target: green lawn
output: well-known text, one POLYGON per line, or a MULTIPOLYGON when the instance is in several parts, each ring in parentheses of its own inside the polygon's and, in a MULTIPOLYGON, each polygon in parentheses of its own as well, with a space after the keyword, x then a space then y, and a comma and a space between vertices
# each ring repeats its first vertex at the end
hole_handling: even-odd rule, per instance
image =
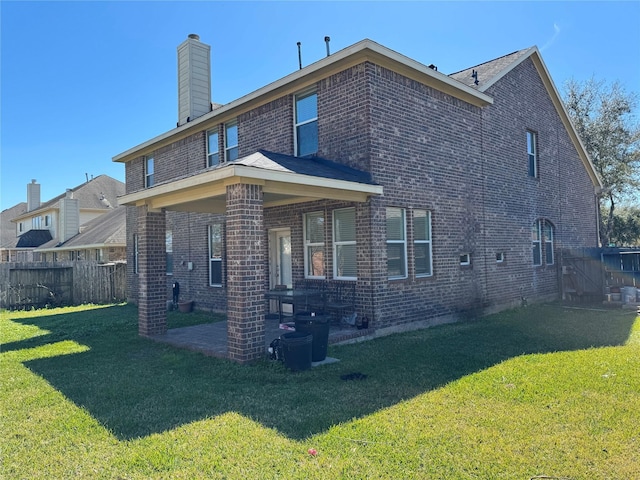
MULTIPOLYGON (((116 479, 160 478, 299 479, 530 479, 535 477, 573 479, 640 479, 640 318, 627 311, 598 311, 565 309, 558 305, 532 306, 465 323, 400 334, 358 344, 330 347, 329 354, 341 362, 294 374, 267 360, 244 366, 145 340, 137 336, 137 310, 127 304, 0 313, 0 457, 0 478, 15 479, 111 478, 116 479), (344 381, 340 376, 356 372, 367 374, 367 379, 344 381)), ((170 326, 218 319, 203 315, 171 315, 170 326)))

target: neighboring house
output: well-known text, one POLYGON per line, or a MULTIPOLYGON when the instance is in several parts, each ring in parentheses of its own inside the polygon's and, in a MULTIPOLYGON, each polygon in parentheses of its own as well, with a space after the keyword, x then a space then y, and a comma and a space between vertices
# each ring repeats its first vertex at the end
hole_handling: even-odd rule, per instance
POLYGON ((126 193, 119 202, 127 206, 128 296, 139 305, 139 333, 146 336, 166 332, 166 304, 174 280, 181 284, 181 299, 195 300, 199 307, 226 310, 228 322, 228 357, 242 363, 263 355, 267 289, 284 284, 298 288, 313 285, 355 285, 356 314, 368 317, 370 328, 378 329, 419 322, 422 326, 478 311, 493 311, 522 303, 558 298, 562 251, 597 246, 597 197, 602 185, 571 123, 537 48, 526 49, 449 76, 366 39, 228 104, 214 107, 210 98, 209 47, 192 35, 178 47, 179 83, 179 126, 113 158, 126 166, 126 193))
POLYGON ((92 250, 90 258, 84 258, 83 253, 84 249, 77 245, 74 250, 57 249, 54 247, 64 247, 68 241, 79 234, 85 224, 115 209, 118 204, 117 197, 125 192, 124 183, 106 175, 100 175, 44 203, 40 199, 40 186, 34 179, 27 187, 27 198, 26 209, 11 218, 12 226, 11 231, 14 237, 15 244, 3 250, 2 261, 86 260, 96 260, 94 244, 87 247, 92 250), (41 248, 45 246, 51 254, 49 259, 41 248), (58 250, 61 255, 55 255, 58 250))
POLYGON ((34 253, 39 253, 42 261, 75 260, 84 260, 105 263, 126 261, 126 207, 115 207, 102 215, 88 222, 79 228, 81 232, 60 244, 56 238, 34 249, 34 253))
POLYGON ((21 261, 25 258, 31 255, 31 249, 17 249, 18 238, 16 234, 16 227, 12 220, 14 218, 21 215, 27 211, 27 202, 21 202, 16 205, 0 212, 0 262, 21 261))

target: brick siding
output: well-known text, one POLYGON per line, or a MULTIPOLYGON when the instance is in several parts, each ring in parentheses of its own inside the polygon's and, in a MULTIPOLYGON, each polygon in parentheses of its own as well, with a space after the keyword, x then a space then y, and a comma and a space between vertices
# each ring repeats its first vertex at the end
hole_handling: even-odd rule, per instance
MULTIPOLYGON (((181 297, 195 300, 198 308, 228 311, 233 327, 229 345, 231 355, 243 362, 258 350, 241 351, 235 338, 243 338, 258 349, 265 302, 252 294, 268 286, 268 258, 256 256, 252 242, 262 242, 262 255, 267 255, 267 230, 290 227, 292 244, 292 269, 294 285, 304 280, 303 214, 319 210, 326 211, 326 279, 332 279, 332 210, 355 206, 357 230, 357 313, 368 316, 373 327, 381 327, 516 305, 525 297, 531 302, 558 296, 559 257, 554 265, 532 266, 531 226, 542 217, 555 226, 555 250, 596 246, 596 202, 591 181, 530 59, 526 60, 486 91, 494 100, 494 104, 479 108, 367 61, 317 82, 319 155, 371 173, 375 181, 384 187, 384 195, 359 204, 331 201, 318 201, 265 209, 262 215, 257 187, 229 186, 225 236, 228 256, 223 265, 227 284, 209 288, 207 225, 223 220, 223 216, 167 211, 166 223, 173 233, 174 273, 162 279, 168 300, 172 281, 181 283, 181 297), (408 279, 387 280, 386 207, 406 209, 408 279), (431 211, 433 276, 416 279, 414 275, 411 217, 415 208, 431 211), (525 130, 530 129, 538 134, 539 179, 528 177, 525 130), (244 261, 238 246, 251 247, 249 263, 230 264, 244 261), (460 254, 471 255, 471 266, 460 266, 460 254), (242 219, 252 215, 257 223, 252 227, 242 219), (505 262, 496 263, 496 253, 505 253, 505 262), (252 312, 245 326, 239 318, 252 312), (255 275, 237 273, 255 268, 255 275)), ((262 149, 293 154, 293 95, 287 95, 238 116, 240 157, 262 149)), ((206 136, 204 130, 154 152, 156 184, 203 170, 206 164, 206 136)), ((127 193, 143 189, 143 157, 126 164, 127 193)), ((127 207, 128 246, 140 225, 138 209, 127 207)), ((142 280, 130 267, 127 273, 131 300, 137 298, 142 280)), ((132 248, 128 248, 128 260, 132 260, 132 248)))

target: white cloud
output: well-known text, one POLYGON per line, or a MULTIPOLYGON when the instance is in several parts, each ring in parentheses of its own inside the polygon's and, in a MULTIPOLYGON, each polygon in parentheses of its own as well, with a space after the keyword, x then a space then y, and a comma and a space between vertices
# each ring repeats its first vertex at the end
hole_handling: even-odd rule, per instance
POLYGON ((561 30, 559 26, 558 26, 555 22, 553 26, 554 28, 554 32, 552 36, 540 49, 541 52, 551 47, 559 35, 561 30))

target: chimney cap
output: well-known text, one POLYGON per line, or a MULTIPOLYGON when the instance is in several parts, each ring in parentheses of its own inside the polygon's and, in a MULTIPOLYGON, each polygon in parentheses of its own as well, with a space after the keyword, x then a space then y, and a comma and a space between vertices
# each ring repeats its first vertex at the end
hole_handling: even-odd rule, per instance
POLYGON ((189 34, 188 37, 190 39, 199 40, 199 38, 200 38, 198 34, 189 34))

